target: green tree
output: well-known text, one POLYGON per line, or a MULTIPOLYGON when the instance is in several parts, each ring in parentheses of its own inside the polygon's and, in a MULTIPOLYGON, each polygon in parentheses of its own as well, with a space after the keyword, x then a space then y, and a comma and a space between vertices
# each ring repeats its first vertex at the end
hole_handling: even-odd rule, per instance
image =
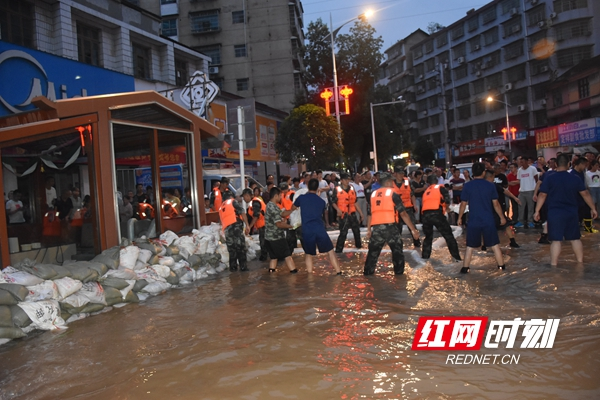
POLYGON ((435 155, 435 150, 431 142, 427 138, 423 136, 419 136, 417 140, 414 148, 412 154, 413 159, 422 165, 427 165, 431 164, 434 159, 435 155))
POLYGON ((444 29, 446 27, 436 22, 430 22, 427 27, 427 32, 430 34, 432 34, 444 29))
POLYGON ((326 115, 324 108, 311 104, 306 104, 293 109, 289 116, 285 119, 278 131, 275 148, 283 162, 290 163, 305 161, 309 169, 324 168, 335 164, 340 158, 342 154, 342 148, 339 139, 340 131, 335 119, 326 115))
POLYGON ((308 24, 306 37, 307 43, 304 59, 305 70, 304 75, 307 84, 314 94, 319 92, 326 87, 333 86, 333 64, 332 60, 330 31, 328 26, 319 18, 317 21, 312 21, 308 24))

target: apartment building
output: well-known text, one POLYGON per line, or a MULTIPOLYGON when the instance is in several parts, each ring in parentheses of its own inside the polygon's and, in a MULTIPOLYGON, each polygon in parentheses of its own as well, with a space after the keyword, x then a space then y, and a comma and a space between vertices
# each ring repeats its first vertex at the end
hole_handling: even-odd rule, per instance
POLYGON ((304 44, 303 21, 303 10, 301 0, 278 0, 274 1, 256 0, 251 1, 229 0, 137 0, 139 6, 161 16, 162 20, 162 34, 175 39, 209 56, 211 60, 209 71, 211 80, 223 90, 244 97, 254 97, 257 101, 285 111, 292 110, 295 95, 305 94, 306 90, 302 75, 304 69, 302 57, 304 44))
POLYGON ((460 156, 460 143, 497 136, 506 124, 505 101, 508 105, 510 125, 517 128, 517 136, 528 136, 528 130, 548 125, 547 102, 549 84, 581 61, 600 54, 600 2, 595 0, 495 0, 477 10, 470 10, 465 17, 417 44, 411 48, 414 66, 413 71, 416 90, 416 106, 419 134, 430 136, 434 145, 444 147, 443 111, 444 95, 447 108, 449 135, 448 139, 453 148, 453 156, 460 156), (491 95, 494 101, 485 101, 491 95))

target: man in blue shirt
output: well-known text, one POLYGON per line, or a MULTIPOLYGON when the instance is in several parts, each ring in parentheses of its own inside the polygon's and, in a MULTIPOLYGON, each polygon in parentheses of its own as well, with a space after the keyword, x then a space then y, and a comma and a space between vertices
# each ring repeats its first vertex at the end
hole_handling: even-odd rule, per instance
POLYGON ((498 201, 498 194, 495 185, 491 182, 485 180, 485 165, 482 163, 474 163, 472 167, 473 175, 474 179, 466 183, 463 188, 457 225, 462 225, 462 217, 465 211, 467 204, 469 205, 469 218, 467 229, 466 252, 461 273, 467 273, 471 270, 469 266, 472 256, 473 250, 481 247, 481 239, 483 235, 484 245, 493 250, 498 267, 498 269, 505 270, 505 266, 502 253, 499 244, 499 237, 497 231, 493 213, 496 212, 500 220, 500 225, 506 225, 506 220, 503 211, 498 201))
POLYGON ((558 166, 555 173, 545 178, 540 188, 534 216, 535 221, 540 220, 540 210, 546 202, 548 209, 548 238, 551 242, 551 265, 556 266, 561 250, 563 240, 570 241, 578 263, 583 263, 583 246, 580 239, 580 234, 578 214, 580 196, 591 209, 591 217, 596 218, 598 214, 594 203, 582 180, 576 176, 567 172, 569 163, 569 157, 561 153, 557 158, 558 166))

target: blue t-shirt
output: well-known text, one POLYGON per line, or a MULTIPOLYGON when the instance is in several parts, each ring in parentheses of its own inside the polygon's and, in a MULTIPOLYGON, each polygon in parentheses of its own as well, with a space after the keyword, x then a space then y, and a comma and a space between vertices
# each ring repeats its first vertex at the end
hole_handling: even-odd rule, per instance
POLYGON ((549 211, 558 212, 568 212, 577 213, 579 204, 580 192, 586 190, 584 182, 576 175, 565 171, 558 171, 546 177, 541 184, 540 191, 547 194, 546 202, 549 211))
POLYGON ((294 200, 294 205, 300 208, 302 223, 303 228, 317 227, 324 227, 324 223, 322 217, 324 211, 326 207, 325 201, 319 196, 313 193, 307 193, 294 200))
POLYGON ((484 179, 474 179, 465 184, 462 191, 461 200, 468 202, 469 208, 469 216, 468 223, 473 226, 483 227, 490 226, 495 227, 494 212, 492 200, 498 200, 498 194, 495 184, 484 179))

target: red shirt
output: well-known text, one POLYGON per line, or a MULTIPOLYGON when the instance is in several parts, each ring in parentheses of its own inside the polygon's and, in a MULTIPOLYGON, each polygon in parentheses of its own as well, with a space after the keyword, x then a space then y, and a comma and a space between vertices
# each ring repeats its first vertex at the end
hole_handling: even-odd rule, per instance
POLYGON ((520 184, 514 185, 510 185, 510 182, 514 181, 518 181, 518 178, 512 172, 506 175, 506 176, 509 183, 508 189, 514 196, 518 197, 519 193, 520 184))

